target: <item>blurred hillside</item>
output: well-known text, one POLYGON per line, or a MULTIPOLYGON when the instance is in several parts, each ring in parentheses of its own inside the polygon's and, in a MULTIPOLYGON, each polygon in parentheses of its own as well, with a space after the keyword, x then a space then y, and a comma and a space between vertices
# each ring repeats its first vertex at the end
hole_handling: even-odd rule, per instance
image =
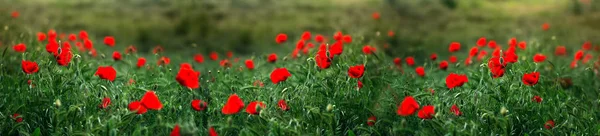
MULTIPOLYGON (((484 36, 504 44, 504 40, 511 37, 528 38, 531 31, 541 31, 540 25, 545 22, 551 23, 551 31, 547 34, 558 37, 557 43, 569 46, 579 46, 586 40, 596 38, 600 35, 600 15, 599 0, 417 0, 266 0, 100 0, 0 0, 0 11, 7 14, 1 16, 0 24, 7 26, 11 29, 21 29, 24 35, 32 35, 39 31, 55 29, 59 32, 70 33, 86 30, 99 39, 108 35, 116 36, 118 47, 124 48, 128 45, 137 45, 142 52, 148 52, 155 44, 168 47, 167 52, 175 52, 188 54, 215 51, 222 52, 230 50, 240 54, 251 54, 255 52, 268 52, 282 50, 275 47, 274 38, 277 33, 287 33, 291 38, 288 46, 292 45, 304 30, 331 36, 336 30, 353 35, 357 42, 374 45, 380 48, 387 43, 393 49, 386 52, 393 55, 416 54, 425 54, 435 51, 446 50, 447 44, 453 41, 458 41, 468 46, 473 45, 477 38, 484 36), (10 11, 20 11, 19 19, 10 19, 10 11), (375 20, 370 17, 373 12, 380 12, 381 20, 375 20), (382 35, 375 39, 362 39, 363 35, 382 35), (389 30, 396 32, 394 37, 386 37, 389 30)), ((1 40, 4 44, 16 44, 1 40)), ((96 44, 101 44, 101 40, 96 40, 96 44)))

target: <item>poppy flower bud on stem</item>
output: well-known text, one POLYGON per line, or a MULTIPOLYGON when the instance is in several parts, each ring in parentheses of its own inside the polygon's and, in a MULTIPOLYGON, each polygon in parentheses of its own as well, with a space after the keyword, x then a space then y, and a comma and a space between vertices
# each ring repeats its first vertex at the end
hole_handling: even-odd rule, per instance
POLYGON ((506 115, 509 111, 506 107, 502 107, 500 111, 500 112, 502 115, 506 115))
POLYGON ((61 107, 61 105, 62 105, 60 100, 58 99, 56 99, 54 103, 54 105, 58 106, 56 107, 61 107))
POLYGON ((326 109, 328 112, 332 111, 335 106, 336 105, 328 104, 326 108, 326 109))

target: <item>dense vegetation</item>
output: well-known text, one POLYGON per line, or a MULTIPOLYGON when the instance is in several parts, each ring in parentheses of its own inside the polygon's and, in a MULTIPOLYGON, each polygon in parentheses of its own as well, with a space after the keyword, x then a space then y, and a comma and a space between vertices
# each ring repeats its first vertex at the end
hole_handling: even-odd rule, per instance
POLYGON ((554 1, 540 4, 540 1, 478 1, 426 0, 418 2, 385 0, 349 1, 328 0, 276 1, 269 0, 255 1, 111 1, 1 1, 2 17, 0 75, 0 135, 165 135, 177 132, 182 135, 203 135, 217 133, 221 135, 522 135, 592 135, 600 133, 599 69, 600 65, 596 10, 597 1, 554 1))

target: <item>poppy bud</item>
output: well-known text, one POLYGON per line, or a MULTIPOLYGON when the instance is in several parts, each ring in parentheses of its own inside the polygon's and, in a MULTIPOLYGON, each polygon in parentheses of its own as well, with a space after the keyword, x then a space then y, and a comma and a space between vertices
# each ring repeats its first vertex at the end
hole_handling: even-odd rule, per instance
POLYGON ((326 109, 328 112, 332 111, 335 106, 336 105, 328 104, 326 108, 326 109))
POLYGON ((505 115, 510 111, 505 108, 507 107, 503 107, 500 109, 500 113, 503 115, 505 115))
POLYGON ((54 105, 58 106, 56 107, 61 107, 61 105, 62 105, 60 100, 58 99, 56 99, 54 103, 54 105))

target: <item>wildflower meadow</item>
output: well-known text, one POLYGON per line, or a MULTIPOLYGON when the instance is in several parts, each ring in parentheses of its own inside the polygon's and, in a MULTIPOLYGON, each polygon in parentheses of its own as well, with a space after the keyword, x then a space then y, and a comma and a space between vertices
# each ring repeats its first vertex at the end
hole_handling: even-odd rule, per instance
POLYGON ((295 1, 275 0, 253 1, 217 0, 195 1, 77 1, 5 0, 0 3, 0 98, 0 135, 172 135, 292 135, 521 135, 600 135, 600 39, 599 19, 600 0, 555 1, 527 0, 483 0, 479 1, 439 0, 408 1, 398 0, 317 0, 295 1))

